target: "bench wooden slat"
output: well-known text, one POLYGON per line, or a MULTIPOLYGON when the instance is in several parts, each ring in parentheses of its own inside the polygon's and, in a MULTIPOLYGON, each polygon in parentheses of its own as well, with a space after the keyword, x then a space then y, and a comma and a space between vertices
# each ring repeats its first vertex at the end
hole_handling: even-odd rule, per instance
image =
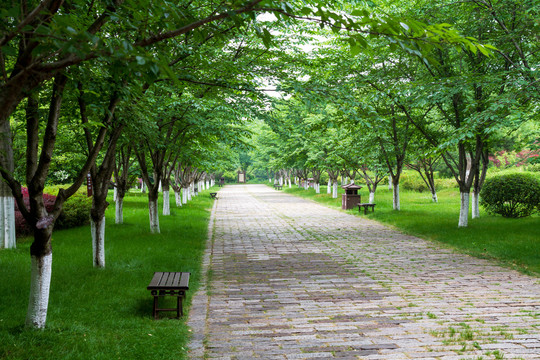
POLYGON ((169 287, 170 287, 174 286, 174 273, 167 273, 167 276, 165 280, 164 286, 169 287))
POLYGON ((163 272, 155 272, 153 277, 148 287, 148 288, 152 287, 156 287, 160 285, 159 284, 163 275, 163 272))
POLYGON ((188 290, 188 288, 190 273, 186 272, 156 272, 152 280, 146 289, 151 290, 188 290))
POLYGON ((189 280, 190 276, 190 273, 183 272, 181 277, 179 286, 182 288, 188 289, 189 280))

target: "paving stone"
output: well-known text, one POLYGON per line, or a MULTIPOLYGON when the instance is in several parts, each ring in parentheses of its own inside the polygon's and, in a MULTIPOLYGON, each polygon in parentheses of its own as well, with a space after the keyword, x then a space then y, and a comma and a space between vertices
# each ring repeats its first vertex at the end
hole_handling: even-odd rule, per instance
POLYGON ((505 359, 540 359, 540 281, 487 261, 460 254, 436 244, 394 231, 380 224, 276 191, 264 185, 240 185, 223 187, 212 211, 209 227, 209 240, 203 263, 204 272, 212 271, 211 284, 202 283, 192 302, 189 323, 193 335, 189 356, 194 359, 290 359, 326 358, 387 360, 416 359, 459 360, 486 357, 485 352, 499 350, 505 359))

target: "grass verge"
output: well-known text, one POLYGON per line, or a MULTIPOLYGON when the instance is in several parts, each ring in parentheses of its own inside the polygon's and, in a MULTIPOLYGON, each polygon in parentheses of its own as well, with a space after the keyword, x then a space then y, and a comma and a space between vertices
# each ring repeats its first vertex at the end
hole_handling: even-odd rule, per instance
MULTIPOLYGON (((376 208, 374 213, 359 214, 358 209, 346 211, 357 216, 364 216, 394 227, 405 233, 446 244, 462 252, 481 258, 494 259, 503 265, 520 271, 529 275, 540 276, 540 216, 536 214, 530 217, 519 219, 510 219, 497 216, 491 216, 482 211, 480 219, 469 219, 469 226, 465 228, 458 228, 460 198, 458 189, 446 189, 438 193, 439 203, 432 203, 430 193, 421 193, 409 191, 400 191, 401 211, 392 210, 392 191, 382 187, 377 192, 375 199, 376 208)), ((294 186, 290 188, 284 187, 285 192, 298 196, 311 199, 327 206, 341 209, 341 188, 337 199, 333 199, 329 194, 316 194, 313 189, 306 190, 294 186)), ((368 193, 365 188, 360 191, 362 199, 368 200, 368 193)), ((326 192, 326 187, 321 187, 321 192, 326 192)))
MULTIPOLYGON (((161 234, 150 234, 146 194, 134 193, 124 198, 124 225, 114 224, 114 204, 112 200, 106 215, 106 269, 94 269, 92 265, 92 247, 89 226, 57 231, 53 235, 53 271, 46 329, 40 331, 25 329, 24 324, 30 283, 30 238, 19 239, 16 250, 0 250, 0 271, 2 275, 0 309, 0 358, 11 359, 156 359, 186 359, 189 334, 185 316, 180 320, 166 319, 152 320, 152 297, 146 289, 154 271, 191 271, 190 287, 184 309, 189 308, 192 296, 198 288, 201 274, 201 264, 207 237, 208 222, 213 201, 207 193, 216 189, 204 191, 182 208, 171 207, 171 216, 160 216, 161 234)), ((175 316, 171 313, 161 313, 160 317, 175 316)), ((175 300, 168 299, 172 308, 175 300)), ((174 205, 174 193, 170 201, 174 205)))

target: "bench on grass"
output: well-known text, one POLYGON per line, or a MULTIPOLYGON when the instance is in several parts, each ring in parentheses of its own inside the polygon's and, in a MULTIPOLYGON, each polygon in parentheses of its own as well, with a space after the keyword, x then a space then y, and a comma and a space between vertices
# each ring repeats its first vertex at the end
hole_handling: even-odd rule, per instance
POLYGON ((282 185, 276 184, 274 184, 274 189, 277 190, 282 190, 282 185))
POLYGON ((213 199, 217 199, 217 192, 211 192, 210 195, 211 198, 213 199))
POLYGON ((158 313, 162 311, 177 311, 177 318, 183 315, 183 311, 182 302, 186 292, 189 288, 189 282, 190 272, 155 272, 151 281, 147 288, 154 297, 153 308, 153 313, 154 319, 158 319, 158 313), (176 308, 158 308, 158 301, 159 297, 163 297, 166 296, 177 296, 177 304, 176 308))
POLYGON ((371 208, 373 213, 376 204, 372 203, 360 203, 358 204, 357 205, 359 209, 359 213, 363 207, 364 209, 364 214, 368 215, 367 214, 368 208, 371 208))

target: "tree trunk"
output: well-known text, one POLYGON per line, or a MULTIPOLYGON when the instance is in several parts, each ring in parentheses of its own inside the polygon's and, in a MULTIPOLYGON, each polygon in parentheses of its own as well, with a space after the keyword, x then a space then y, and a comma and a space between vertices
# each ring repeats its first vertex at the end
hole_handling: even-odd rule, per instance
POLYGON ((117 202, 115 201, 117 201, 117 196, 118 196, 117 192, 117 188, 115 184, 113 192, 113 201, 117 202))
POLYGON ((469 200, 470 192, 460 192, 461 201, 459 218, 458 227, 467 227, 468 225, 469 202, 469 200))
POLYGON ((373 191, 374 192, 369 192, 369 203, 372 204, 374 203, 375 196, 375 192, 373 191))
POLYGON ((144 181, 141 183, 141 193, 145 193, 146 191, 146 185, 144 181))
POLYGON ((433 202, 438 203, 438 199, 437 194, 434 190, 432 193, 432 198, 433 202))
POLYGON ((181 188, 180 190, 179 188, 177 192, 175 188, 175 202, 177 207, 182 207, 182 203, 181 188))
POLYGON ((169 198, 170 190, 170 185, 167 179, 162 182, 163 210, 163 215, 165 216, 169 216, 170 214, 170 196, 169 198))
POLYGON ((16 248, 16 238, 15 215, 15 201, 8 186, 0 178, 0 248, 11 249, 16 248))
POLYGON ((155 196, 150 196, 150 192, 149 195, 149 210, 150 232, 153 233, 160 233, 158 210, 158 194, 152 194, 155 196))
POLYGON ((163 215, 165 216, 169 216, 170 214, 170 203, 169 190, 163 190, 162 197, 163 195, 163 215))
POLYGON ((478 218, 480 217, 479 208, 479 194, 473 191, 472 196, 472 219, 478 218))
POLYGON ((31 246, 30 250, 31 256, 31 280, 28 309, 26 319, 26 326, 39 329, 45 328, 52 272, 52 249, 51 245, 52 229, 52 224, 44 229, 34 229, 34 241, 31 246))
POLYGON ((333 198, 337 198, 338 196, 338 183, 337 178, 333 183, 332 199, 333 198))
POLYGON ((292 186, 290 176, 288 179, 288 187, 291 188, 292 186))
POLYGON ((121 196, 120 192, 118 195, 117 193, 117 197, 115 205, 115 223, 118 224, 123 224, 123 206, 124 196, 121 196))
POLYGON ((388 188, 390 191, 393 187, 392 180, 392 176, 390 175, 388 175, 388 188))
POLYGON ((91 218, 91 233, 92 239, 93 261, 93 266, 99 268, 105 268, 105 250, 104 246, 105 240, 105 217, 103 214, 101 218, 96 220, 92 215, 91 218))
POLYGON ((393 209, 399 211, 400 209, 399 187, 399 183, 395 184, 393 184, 393 209))
POLYGON ((182 193, 183 191, 182 198, 182 202, 183 204, 187 204, 189 191, 189 188, 185 187, 187 188, 182 188, 182 193))
POLYGON ((314 184, 316 194, 320 194, 320 184, 316 183, 315 182, 315 186, 314 184))
POLYGON ((332 189, 332 187, 331 183, 332 184, 330 179, 328 180, 327 189, 327 194, 331 194, 332 192, 331 187, 332 189))
MULTIPOLYGON (((15 207, 15 199, 12 194, 11 190, 0 174, 0 249, 2 248, 11 249, 16 247, 15 207)), ((6 120, 0 127, 0 166, 5 168, 8 172, 12 173, 14 169, 11 135, 10 121, 6 120)), ((0 114, 0 119, 4 115, 0 114)))

